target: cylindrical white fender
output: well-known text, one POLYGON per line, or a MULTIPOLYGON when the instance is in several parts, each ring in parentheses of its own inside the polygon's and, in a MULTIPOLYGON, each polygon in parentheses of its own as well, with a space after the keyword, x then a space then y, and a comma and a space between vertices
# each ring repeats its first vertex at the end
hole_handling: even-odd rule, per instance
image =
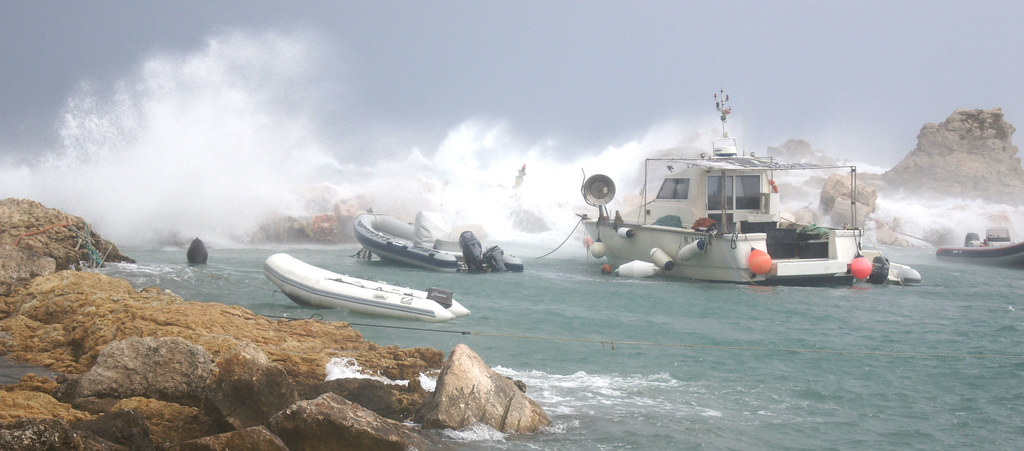
POLYGON ((704 239, 699 239, 680 248, 676 255, 676 259, 680 261, 689 261, 701 254, 704 250, 706 245, 704 239))
POLYGON ((620 227, 617 231, 617 233, 620 237, 628 239, 633 237, 635 233, 632 229, 627 228, 623 227, 620 227))
POLYGON ((599 259, 604 257, 606 253, 606 248, 604 243, 600 241, 596 241, 591 245, 590 250, 592 256, 599 259))
POLYGON ((650 255, 655 264, 660 268, 665 271, 670 271, 675 267, 675 263, 667 253, 659 248, 651 248, 650 255))
POLYGON ((614 271, 617 276, 641 278, 655 276, 659 271, 658 267, 654 264, 649 262, 639 260, 635 260, 624 264, 614 271))

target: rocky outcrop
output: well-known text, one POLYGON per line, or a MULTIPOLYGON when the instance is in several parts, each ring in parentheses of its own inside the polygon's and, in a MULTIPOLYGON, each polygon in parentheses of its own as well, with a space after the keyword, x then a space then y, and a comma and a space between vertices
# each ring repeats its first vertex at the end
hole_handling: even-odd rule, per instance
POLYGON ((820 210, 831 217, 833 225, 844 225, 863 226, 865 218, 873 212, 878 197, 877 190, 871 186, 858 185, 855 194, 850 183, 850 175, 840 174, 833 174, 826 179, 822 188, 819 204, 820 210), (857 218, 853 218, 851 196, 856 203, 856 212, 857 218))
POLYGON ((1018 148, 1012 145, 1011 138, 1015 128, 1006 121, 1000 107, 987 110, 958 109, 941 124, 927 123, 920 129, 917 147, 898 164, 883 175, 888 186, 902 189, 907 192, 949 197, 974 198, 991 201, 1017 204, 1024 201, 1024 173, 1018 153, 1018 148))
POLYGON ((461 429, 476 423, 482 423, 502 432, 531 433, 550 424, 550 420, 538 404, 524 395, 513 382, 489 368, 468 346, 459 343, 451 352, 439 375, 434 393, 425 401, 417 412, 416 419, 424 428, 451 429, 461 429))
POLYGON ((67 214, 57 209, 48 208, 33 200, 8 198, 0 201, 0 246, 10 246, 53 258, 57 269, 68 269, 81 266, 90 267, 98 266, 105 262, 135 262, 121 253, 117 246, 103 238, 87 223, 80 217, 67 214))
POLYGON ((116 445, 123 446, 136 451, 142 451, 155 450, 155 445, 151 436, 149 428, 144 419, 138 412, 127 410, 119 410, 106 414, 93 419, 78 422, 71 425, 74 430, 90 433, 116 445))
POLYGON ((255 314, 245 308, 208 302, 185 301, 171 292, 152 287, 136 291, 127 281, 92 272, 60 271, 55 274, 34 279, 29 285, 8 298, 10 305, 21 306, 16 314, 0 321, 0 353, 20 361, 71 374, 82 374, 94 365, 101 350, 111 342, 132 337, 177 337, 201 347, 215 360, 231 354, 243 343, 254 343, 274 362, 284 368, 298 391, 302 392, 324 380, 326 363, 333 357, 354 358, 366 372, 396 380, 409 380, 424 372, 440 369, 444 355, 436 349, 386 347, 365 341, 360 334, 345 323, 332 323, 310 320, 275 320, 255 314))
POLYGON ((400 423, 380 417, 372 412, 333 393, 327 393, 313 400, 298 402, 270 419, 268 428, 276 435, 291 449, 314 450, 335 450, 343 442, 348 449, 373 450, 381 450, 430 449, 427 442, 411 428, 400 423))

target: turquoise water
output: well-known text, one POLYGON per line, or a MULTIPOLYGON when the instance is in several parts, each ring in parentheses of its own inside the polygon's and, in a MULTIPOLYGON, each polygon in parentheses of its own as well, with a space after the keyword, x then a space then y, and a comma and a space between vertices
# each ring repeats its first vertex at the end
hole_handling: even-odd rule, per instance
POLYGON ((445 274, 352 257, 358 246, 274 248, 210 249, 209 265, 192 267, 185 264, 185 249, 123 249, 140 263, 109 267, 103 272, 128 279, 137 288, 156 284, 187 299, 241 305, 260 314, 353 322, 366 338, 381 345, 428 346, 448 352, 455 344, 466 343, 498 372, 527 382, 529 395, 545 409, 554 424, 542 433, 522 436, 504 435, 485 428, 445 433, 455 449, 958 449, 1017 449, 1024 443, 1024 310, 1022 271, 939 263, 928 249, 884 249, 894 261, 912 264, 924 277, 923 285, 910 287, 860 285, 850 288, 763 287, 654 279, 622 279, 600 274, 599 263, 571 246, 543 259, 533 259, 547 248, 502 245, 524 260, 526 271, 520 274, 445 274), (426 323, 296 306, 261 275, 264 258, 281 251, 332 271, 421 289, 434 286, 449 289, 473 314, 445 323, 426 323), (472 334, 381 328, 369 324, 424 328, 472 334))

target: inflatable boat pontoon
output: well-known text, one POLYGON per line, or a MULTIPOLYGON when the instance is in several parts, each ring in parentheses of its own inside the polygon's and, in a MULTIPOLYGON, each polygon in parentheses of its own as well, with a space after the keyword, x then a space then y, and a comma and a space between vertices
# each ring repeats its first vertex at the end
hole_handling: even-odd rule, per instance
POLYGON ((284 253, 269 256, 264 265, 264 275, 290 299, 299 305, 335 308, 344 308, 364 313, 436 322, 467 315, 471 312, 454 299, 450 291, 434 288, 422 291, 342 275, 308 264, 284 253))

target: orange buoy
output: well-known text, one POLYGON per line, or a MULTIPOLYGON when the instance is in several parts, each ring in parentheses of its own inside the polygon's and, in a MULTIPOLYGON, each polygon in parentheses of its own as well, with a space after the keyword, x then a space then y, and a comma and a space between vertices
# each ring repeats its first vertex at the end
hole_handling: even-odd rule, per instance
POLYGON ((859 255, 853 259, 850 264, 850 270, 853 276, 857 279, 866 279, 870 276, 872 269, 872 265, 865 256, 859 255))
POLYGON ((593 239, 588 236, 585 236, 583 243, 584 247, 589 250, 593 243, 594 243, 593 239))
POLYGON ((612 268, 609 263, 608 265, 607 263, 601 266, 601 272, 604 274, 611 274, 612 272, 612 268))
POLYGON ((748 258, 748 266, 751 271, 756 274, 762 275, 768 272, 771 268, 772 264, 772 260, 769 254, 766 252, 755 248, 751 250, 751 252, 748 258))

